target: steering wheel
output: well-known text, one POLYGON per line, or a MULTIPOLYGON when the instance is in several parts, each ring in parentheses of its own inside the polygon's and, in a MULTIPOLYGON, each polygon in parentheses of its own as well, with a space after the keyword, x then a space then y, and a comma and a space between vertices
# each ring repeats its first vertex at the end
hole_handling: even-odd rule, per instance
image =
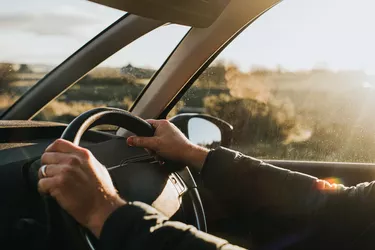
MULTIPOLYGON (((175 186, 176 190, 180 190, 178 198, 185 216, 184 221, 195 226, 202 231, 206 231, 206 224, 204 211, 195 182, 188 168, 184 167, 181 171, 174 173, 168 173, 165 167, 157 167, 161 164, 150 157, 148 159, 142 158, 139 162, 132 160, 133 168, 126 164, 120 164, 116 166, 107 167, 113 179, 114 173, 121 176, 121 180, 114 183, 120 195, 129 201, 141 201, 150 204, 160 195, 163 189, 171 183, 175 186), (169 181, 173 178, 172 182, 169 181)), ((153 136, 154 130, 152 126, 144 120, 124 110, 112 108, 98 108, 86 112, 74 119, 66 128, 61 137, 61 138, 72 142, 78 146, 85 131, 92 127, 104 124, 119 126, 139 136, 153 136)), ((54 222, 56 226, 61 228, 61 221, 63 225, 63 230, 79 249, 95 249, 95 241, 88 231, 80 225, 58 205, 55 200, 50 197, 46 200, 47 213, 50 222, 54 222)))

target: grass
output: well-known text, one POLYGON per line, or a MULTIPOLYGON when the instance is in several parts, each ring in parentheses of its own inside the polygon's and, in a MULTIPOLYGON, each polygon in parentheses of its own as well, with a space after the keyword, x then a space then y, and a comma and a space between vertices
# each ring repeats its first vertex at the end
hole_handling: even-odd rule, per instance
MULTIPOLYGON (((37 116, 36 119, 39 120, 44 120, 68 123, 74 119, 77 116, 87 111, 96 108, 109 106, 104 103, 93 103, 85 101, 74 101, 68 102, 56 100, 47 105, 37 116)), ((122 101, 118 102, 114 106, 123 108, 124 109, 128 109, 133 102, 131 98, 125 97, 122 101)))
POLYGON ((35 118, 37 120, 43 120, 59 122, 68 123, 74 119, 75 117, 88 110, 96 108, 106 106, 102 105, 85 102, 80 102, 74 101, 69 103, 61 101, 55 100, 45 107, 35 118))
POLYGON ((0 110, 2 110, 6 109, 12 105, 16 100, 17 98, 7 94, 0 94, 0 110))

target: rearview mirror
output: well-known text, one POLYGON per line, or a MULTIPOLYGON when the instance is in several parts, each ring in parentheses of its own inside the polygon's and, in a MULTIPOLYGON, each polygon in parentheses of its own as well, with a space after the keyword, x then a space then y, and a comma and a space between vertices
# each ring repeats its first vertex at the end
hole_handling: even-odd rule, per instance
POLYGON ((231 0, 152 0, 90 0, 90 1, 121 10, 134 14, 148 18, 195 27, 202 28, 208 27, 218 18, 230 1, 231 0))
POLYGON ((187 137, 191 141, 195 144, 206 147, 212 149, 216 148, 220 146, 229 147, 232 141, 232 137, 233 127, 228 123, 218 118, 207 115, 199 114, 181 114, 174 117, 170 119, 170 122, 174 123, 187 137))

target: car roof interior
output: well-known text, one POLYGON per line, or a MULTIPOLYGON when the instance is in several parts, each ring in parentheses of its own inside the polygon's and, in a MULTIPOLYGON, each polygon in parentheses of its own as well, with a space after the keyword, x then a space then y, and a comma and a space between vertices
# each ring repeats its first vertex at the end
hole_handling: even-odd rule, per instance
POLYGON ((200 28, 206 28, 213 24, 213 23, 219 16, 231 0, 209 1, 196 0, 182 1, 160 0, 125 0, 127 1, 119 0, 92 0, 90 1, 121 10, 144 17, 167 22, 180 24, 200 28))

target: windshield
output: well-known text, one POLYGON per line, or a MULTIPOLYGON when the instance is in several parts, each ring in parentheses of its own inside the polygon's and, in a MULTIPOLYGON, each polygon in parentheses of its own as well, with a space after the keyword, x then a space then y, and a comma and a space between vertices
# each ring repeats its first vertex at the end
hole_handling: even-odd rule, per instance
POLYGON ((124 12, 87 1, 67 0, 61 1, 39 0, 19 0, 15 1, 0 1, 0 114, 16 101, 16 100, 39 80, 83 45, 112 23, 125 14, 124 12))
POLYGON ((128 110, 132 105, 144 88, 150 81, 153 75, 162 65, 190 28, 189 27, 175 24, 168 24, 160 27, 139 38, 104 61, 57 98, 48 104, 34 119, 36 120, 51 121, 65 123, 69 123, 78 115, 88 110, 99 107, 114 107, 128 110))

